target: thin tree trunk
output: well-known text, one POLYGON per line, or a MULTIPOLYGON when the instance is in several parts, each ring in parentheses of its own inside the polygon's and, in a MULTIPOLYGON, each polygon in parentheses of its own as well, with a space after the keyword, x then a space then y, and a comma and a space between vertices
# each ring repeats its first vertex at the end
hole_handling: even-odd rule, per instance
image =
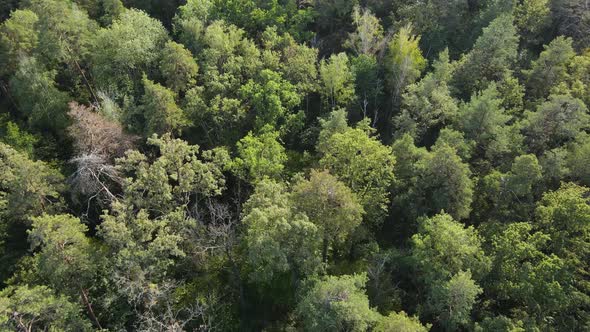
POLYGON ((87 308, 89 314, 91 318, 94 322, 97 327, 102 330, 102 327, 95 314, 93 310, 92 305, 89 300, 87 290, 86 290, 81 287, 80 288, 81 298, 84 304, 87 308))

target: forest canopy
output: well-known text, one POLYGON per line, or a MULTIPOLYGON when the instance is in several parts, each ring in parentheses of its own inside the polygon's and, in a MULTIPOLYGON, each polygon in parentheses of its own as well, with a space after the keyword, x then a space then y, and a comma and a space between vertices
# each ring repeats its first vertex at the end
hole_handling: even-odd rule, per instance
POLYGON ((590 1, 575 0, 0 0, 0 331, 469 331, 590 331, 590 1))

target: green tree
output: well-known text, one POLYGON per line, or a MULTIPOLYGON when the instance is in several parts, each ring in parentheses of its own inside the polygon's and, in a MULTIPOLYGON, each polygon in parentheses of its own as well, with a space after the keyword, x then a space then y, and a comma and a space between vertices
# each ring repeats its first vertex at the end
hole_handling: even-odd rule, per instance
POLYGON ((354 32, 350 33, 346 42, 345 46, 351 49, 358 55, 366 55, 368 56, 376 54, 383 46, 384 39, 383 30, 378 18, 374 16, 372 12, 368 9, 361 9, 358 5, 353 8, 352 17, 353 23, 356 28, 354 32))
POLYGON ((29 218, 41 215, 46 212, 50 213, 62 211, 63 206, 62 193, 65 192, 64 178, 60 173, 45 162, 31 160, 25 155, 16 151, 3 143, 0 143, 0 267, 0 281, 4 282, 16 269, 16 261, 22 257, 27 252, 26 229, 30 224, 29 218))
POLYGON ((473 47, 470 52, 461 59, 454 77, 454 86, 458 89, 461 95, 468 96, 475 91, 485 89, 490 82, 499 82, 505 74, 511 70, 517 58, 518 44, 519 38, 511 15, 504 14, 494 20, 485 28, 473 47))
POLYGON ((566 173, 570 178, 574 179, 581 184, 585 186, 590 186, 590 160, 588 159, 590 156, 590 139, 584 135, 580 135, 571 145, 568 151, 560 150, 566 154, 561 161, 566 165, 559 164, 565 169, 559 178, 565 178, 566 173))
POLYGON ((317 226, 320 235, 323 241, 322 254, 323 263, 327 263, 329 245, 334 242, 341 242, 349 236, 362 221, 362 216, 364 212, 355 195, 346 185, 339 181, 327 171, 320 172, 312 169, 309 180, 303 179, 293 187, 293 198, 296 209, 308 216, 309 220, 317 226))
POLYGON ((25 58, 20 59, 19 67, 17 71, 10 81, 10 87, 12 94, 18 105, 22 113, 27 117, 29 122, 33 127, 45 130, 49 130, 58 135, 62 135, 69 122, 67 116, 67 103, 69 98, 68 94, 58 89, 56 85, 55 79, 57 72, 47 70, 34 58, 25 58))
POLYGON ((492 271, 490 275, 492 284, 487 287, 493 293, 496 301, 527 313, 540 328, 549 328, 551 322, 544 321, 544 318, 549 316, 556 317, 561 310, 565 311, 574 298, 570 293, 568 296, 568 281, 569 277, 566 273, 566 268, 563 260, 553 254, 548 254, 547 250, 551 241, 550 236, 542 232, 534 231, 531 223, 511 223, 504 230, 492 235, 491 239, 494 262, 492 271))
POLYGON ((364 289, 367 279, 365 275, 345 275, 340 277, 334 276, 329 276, 317 281, 306 290, 296 308, 296 313, 300 326, 307 331, 367 331, 378 319, 378 314, 369 308, 369 301, 364 289))
POLYGON ((509 172, 505 173, 495 170, 489 174, 480 179, 477 188, 476 196, 477 200, 474 205, 475 217, 482 221, 490 219, 501 220, 515 220, 522 221, 527 220, 531 217, 534 206, 534 201, 537 197, 543 177, 542 176, 542 169, 535 155, 530 154, 516 157, 509 172))
POLYGON ((182 130, 182 128, 188 125, 188 121, 184 112, 176 104, 175 99, 175 95, 173 91, 157 83, 155 83, 144 76, 143 80, 144 94, 141 100, 141 104, 140 108, 145 119, 145 136, 149 136, 153 134, 178 133, 182 130))
POLYGON ((412 317, 408 316, 405 312, 402 311, 398 313, 393 312, 386 316, 381 317, 378 322, 373 331, 380 332, 394 331, 405 332, 429 332, 429 326, 422 325, 417 317, 412 317))
POLYGON ((345 53, 339 53, 338 55, 334 54, 327 60, 323 59, 320 63, 319 71, 320 83, 320 91, 324 99, 327 106, 332 109, 336 108, 338 106, 346 107, 354 98, 354 76, 351 70, 349 60, 345 53))
POLYGON ((385 60, 387 75, 387 82, 391 99, 392 109, 397 108, 400 98, 407 86, 415 82, 420 76, 427 63, 419 47, 420 37, 413 35, 411 26, 407 25, 399 30, 388 45, 387 50, 387 56, 385 60))
POLYGON ((459 112, 458 128, 465 133, 466 138, 474 141, 476 145, 475 150, 476 155, 498 163, 501 161, 501 157, 512 154, 518 151, 521 138, 516 131, 519 128, 507 125, 511 118, 501 106, 502 102, 495 84, 490 84, 488 88, 473 95, 470 101, 462 105, 459 112))
POLYGON ((420 220, 419 232, 411 238, 412 248, 412 257, 423 282, 426 286, 435 285, 445 282, 457 275, 461 275, 463 271, 471 271, 476 281, 483 279, 490 269, 491 261, 482 248, 482 239, 476 229, 471 226, 467 227, 456 221, 449 214, 440 214, 433 217, 420 220))
POLYGON ((383 81, 380 76, 379 65, 375 57, 362 54, 352 59, 351 64, 355 79, 355 90, 357 98, 357 102, 361 110, 363 118, 368 117, 372 118, 372 125, 375 126, 379 115, 379 111, 380 102, 383 92, 383 81))
POLYGON ((241 87, 240 94, 244 100, 247 100, 255 115, 255 128, 259 130, 266 125, 285 130, 290 128, 297 127, 296 122, 300 119, 303 114, 295 112, 295 108, 300 105, 300 98, 294 85, 283 79, 279 73, 265 69, 259 73, 260 78, 259 82, 251 80, 241 87))
POLYGON ((401 113, 394 118, 394 122, 400 133, 412 133, 418 141, 432 131, 437 129, 450 123, 457 117, 458 109, 457 103, 451 95, 447 83, 450 79, 453 71, 453 67, 449 62, 449 58, 448 49, 439 54, 439 59, 433 63, 434 71, 428 74, 417 83, 409 85, 402 97, 401 113))
POLYGON ((254 192, 244 205, 243 222, 246 228, 244 239, 246 250, 245 258, 248 268, 248 277, 252 283, 270 283, 273 279, 289 271, 299 278, 312 275, 320 271, 321 264, 319 251, 321 240, 318 227, 308 219, 306 215, 296 212, 284 185, 265 178, 257 183, 254 192))
POLYGON ((418 192, 418 201, 422 207, 422 212, 428 215, 432 215, 444 210, 455 218, 460 220, 468 217, 471 210, 471 205, 473 198, 473 183, 471 179, 471 172, 467 164, 463 163, 454 148, 446 145, 436 146, 432 151, 422 159, 417 167, 419 170, 419 176, 416 185, 416 189, 418 192))
MULTIPOLYGON (((355 128, 348 128, 341 132, 335 132, 330 136, 320 133, 320 138, 325 138, 326 142, 318 142, 318 148, 321 155, 320 166, 328 170, 353 191, 357 196, 367 214, 367 220, 379 221, 386 213, 389 201, 389 188, 394 178, 393 168, 395 164, 395 158, 390 147, 383 145, 377 138, 372 135, 372 129, 362 127, 367 125, 365 121, 355 128)), ((326 125, 331 124, 327 121, 326 125)))
POLYGON ((61 195, 65 190, 64 179, 58 170, 54 169, 45 162, 31 160, 25 155, 16 151, 4 143, 0 143, 0 197, 5 203, 2 210, 2 219, 22 222, 26 222, 29 217, 37 216, 45 212, 49 213, 58 211, 62 208, 61 195))
POLYGON ((590 126, 590 117, 587 113, 587 107, 582 101, 569 95, 551 95, 549 100, 539 105, 535 112, 528 112, 523 126, 524 133, 526 134, 526 141, 531 151, 538 153, 543 151, 561 146, 572 141, 581 130, 586 129, 590 126))
POLYGON ((35 13, 29 10, 15 10, 8 19, 3 22, 0 28, 0 48, 2 71, 2 75, 11 74, 17 70, 20 58, 24 56, 32 56, 38 45, 39 37, 36 29, 36 25, 39 19, 35 13))
POLYGON ((182 45, 172 41, 167 41, 162 50, 162 54, 159 65, 160 72, 165 79, 166 84, 168 88, 177 93, 180 91, 184 91, 196 84, 196 78, 199 68, 191 53, 182 45))
POLYGON ((274 131, 269 127, 265 127, 260 135, 253 135, 251 132, 237 143, 238 155, 234 162, 236 170, 240 177, 253 183, 261 180, 266 177, 278 179, 282 174, 287 157, 284 147, 280 144, 278 132, 274 131))
POLYGON ((18 287, 9 287, 0 292, 0 328, 7 331, 40 331, 45 330, 54 331, 91 331, 90 323, 80 315, 80 310, 77 304, 73 303, 65 296, 57 296, 52 289, 45 286, 20 286, 18 287))
POLYGON ((547 98, 554 87, 567 80, 569 76, 568 71, 568 66, 575 55, 571 39, 560 36, 544 46, 544 50, 540 53, 539 58, 532 62, 530 70, 525 70, 524 73, 527 79, 526 83, 529 96, 540 99, 547 98))
POLYGON ((52 216, 44 215, 33 219, 32 228, 29 232, 29 239, 32 249, 40 249, 35 255, 39 273, 54 289, 59 290, 71 296, 78 295, 92 320, 97 328, 102 328, 95 314, 89 293, 96 273, 96 269, 99 265, 89 238, 85 234, 89 229, 77 218, 67 215, 58 215, 52 216))
POLYGON ((443 328, 447 331, 454 331, 463 326, 468 326, 471 321, 471 312, 476 302, 477 298, 483 291, 471 277, 471 272, 461 271, 452 276, 450 280, 437 285, 433 285, 429 295, 429 310, 436 315, 440 321, 443 328))
POLYGON ((119 97, 134 92, 141 82, 142 74, 152 69, 157 63, 160 52, 168 38, 167 33, 161 23, 141 11, 131 9, 125 11, 107 28, 100 29, 96 34, 93 46, 94 51, 92 55, 92 72, 99 89, 119 93, 119 97))

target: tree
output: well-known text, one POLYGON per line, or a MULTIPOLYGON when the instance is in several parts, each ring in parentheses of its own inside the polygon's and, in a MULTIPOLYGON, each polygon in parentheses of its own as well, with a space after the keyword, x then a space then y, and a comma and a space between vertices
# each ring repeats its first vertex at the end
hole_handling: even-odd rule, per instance
POLYGON ((0 279, 3 283, 17 268, 16 263, 27 252, 26 230, 30 225, 30 218, 46 213, 60 212, 64 206, 62 196, 66 189, 63 176, 55 169, 45 162, 32 160, 3 143, 0 143, 0 267, 0 279))
POLYGON ((370 56, 376 54, 383 46, 384 38, 383 33, 383 29, 377 17, 375 17, 369 9, 361 9, 358 5, 353 8, 352 17, 353 22, 356 29, 354 32, 349 34, 348 39, 345 44, 345 46, 353 50, 358 55, 363 55, 370 56))
POLYGON ((73 121, 68 130, 69 135, 74 139, 74 147, 77 155, 70 161, 76 166, 76 170, 69 178, 70 189, 73 195, 79 195, 87 197, 89 202, 96 197, 100 206, 105 206, 116 198, 113 187, 117 188, 123 181, 114 166, 115 159, 124 156, 125 151, 132 149, 137 138, 124 132, 121 124, 101 113, 71 101, 68 115, 73 121))
POLYGON ((465 133, 466 138, 474 141, 476 145, 475 148, 476 155, 498 162, 501 157, 512 154, 518 150, 520 138, 516 131, 517 127, 512 127, 508 125, 511 118, 501 106, 502 102, 499 95, 495 84, 490 84, 488 88, 473 95, 468 103, 462 105, 459 112, 459 120, 458 128, 465 133))
POLYGON ((58 136, 62 135, 68 124, 67 111, 68 94, 58 89, 55 80, 56 72, 47 70, 34 58, 25 58, 20 59, 18 70, 10 81, 10 88, 15 99, 22 113, 27 117, 30 124, 34 127, 49 130, 58 136))
POLYGON ((35 256, 39 274, 48 281, 54 289, 60 290, 67 294, 79 296, 93 322, 98 329, 102 329, 94 310, 89 293, 99 264, 89 239, 85 234, 89 229, 77 218, 67 215, 58 215, 52 216, 44 215, 33 219, 32 228, 29 232, 29 240, 32 249, 39 249, 35 256))
POLYGON ((424 285, 436 287, 436 285, 447 281, 455 276, 462 275, 462 271, 470 271, 469 280, 472 272, 476 281, 482 280, 490 270, 491 261, 482 248, 482 239, 476 229, 472 226, 466 227, 453 219, 450 215, 443 213, 430 218, 423 218, 420 222, 419 232, 411 237, 412 251, 412 257, 420 274, 424 285))
POLYGON ((471 172, 467 164, 463 163, 457 154, 455 149, 446 145, 437 146, 423 159, 417 167, 420 173, 416 184, 419 200, 422 208, 421 212, 430 215, 445 211, 458 220, 463 219, 468 217, 471 210, 471 205, 473 198, 473 183, 471 179, 471 172))
POLYGON ((159 65, 159 69, 166 82, 167 87, 176 93, 181 91, 185 91, 196 84, 196 78, 199 68, 191 53, 181 44, 171 41, 167 41, 162 50, 162 54, 159 65))
POLYGON ((500 81, 505 74, 511 70, 513 65, 517 58, 518 43, 519 39, 511 15, 504 14, 492 21, 483 31, 470 52, 461 59, 454 77, 454 86, 458 89, 461 95, 468 96, 475 91, 485 89, 489 83, 500 81))
POLYGON ((442 327, 447 331, 456 331, 459 327, 468 325, 471 321, 471 311, 475 303, 477 298, 484 291, 472 280, 470 271, 461 271, 451 277, 451 279, 438 285, 433 285, 429 297, 429 308, 438 318, 441 322, 442 327))
POLYGON ((260 78, 258 82, 252 79, 240 88, 240 94, 244 100, 248 100, 255 117, 255 129, 260 130, 266 125, 285 131, 290 129, 299 127, 298 123, 301 119, 302 113, 295 112, 295 108, 299 106, 301 101, 294 85, 283 79, 279 73, 265 69, 259 73, 260 78))
POLYGON ((395 331, 404 332, 425 332, 429 331, 429 326, 422 325, 417 317, 412 317, 408 316, 405 312, 402 311, 398 313, 393 312, 386 316, 381 317, 375 327, 374 331, 379 332, 395 331))
POLYGON ((527 87, 529 94, 533 97, 541 99, 548 97, 552 89, 569 78, 568 67, 575 55, 571 39, 560 36, 544 46, 544 50, 540 53, 539 58, 532 62, 530 69, 523 71, 527 78, 527 87))
POLYGON ((39 19, 35 13, 29 10, 14 10, 11 14, 10 18, 4 21, 0 29, 0 54, 3 56, 1 62, 3 75, 10 74, 17 70, 20 58, 26 56, 32 56, 38 45, 38 34, 36 30, 36 25, 39 19))
POLYGON ((309 180, 302 180, 293 187, 293 198, 296 209, 308 216, 309 220, 317 226, 320 235, 323 241, 322 256, 323 262, 327 263, 329 245, 333 242, 340 242, 346 239, 362 221, 362 216, 364 212, 355 195, 352 191, 328 172, 312 170, 310 176, 309 180))
POLYGON ((377 321, 379 315, 369 307, 369 302, 364 290, 366 279, 366 275, 345 275, 340 277, 334 276, 329 276, 317 281, 306 290, 296 308, 296 314, 298 318, 298 323, 307 331, 365 331, 377 321))
POLYGON ((65 191, 64 178, 60 173, 45 162, 31 160, 25 155, 14 150, 10 147, 0 142, 0 198, 6 202, 3 208, 2 217, 11 220, 21 222, 26 222, 29 217, 37 216, 45 212, 49 213, 61 210, 61 193, 65 191))
POLYGON ((559 147, 573 140, 580 131, 589 127, 590 123, 590 117, 587 113, 587 106, 580 100, 567 95, 551 95, 549 100, 539 105, 535 112, 528 112, 523 127, 526 137, 526 142, 531 151, 538 153, 548 149, 559 147))
POLYGON ((552 1, 551 5, 553 20, 556 24, 558 34, 574 38, 577 49, 582 49, 587 48, 590 44, 587 34, 585 33, 590 25, 590 8, 588 3, 572 0, 558 0, 552 1))
POLYGON ((178 133, 182 130, 182 128, 188 125, 188 121, 184 112, 176 105, 174 92, 167 88, 157 83, 153 82, 144 76, 143 80, 144 92, 141 102, 141 107, 142 113, 145 118, 145 136, 149 136, 153 134, 178 133))
POLYGON ((269 283, 275 278, 287 272, 292 272, 296 277, 310 276, 320 271, 320 258, 319 254, 320 240, 319 227, 309 220, 306 215, 298 212, 294 209, 284 185, 265 178, 257 183, 253 194, 244 205, 243 222, 246 228, 244 239, 247 251, 245 256, 250 281, 254 283, 269 283))
POLYGON ((362 127, 364 123, 360 123, 357 128, 348 128, 341 132, 335 132, 330 136, 319 134, 327 139, 325 142, 318 142, 318 147, 322 157, 319 162, 320 166, 328 170, 353 191, 357 196, 367 214, 367 220, 373 220, 377 222, 386 213, 389 200, 389 187, 394 179, 393 168, 395 164, 395 158, 392 154, 391 148, 382 144, 372 135, 370 129, 362 127))
POLYGON ((542 179, 542 169, 535 155, 530 154, 516 157, 509 172, 505 173, 495 170, 479 180, 476 197, 478 198, 474 205, 475 217, 482 221, 491 219, 500 220, 514 220, 522 221, 527 220, 531 217, 534 206, 534 201, 537 197, 542 179))
POLYGON ((237 147, 239 156, 234 162, 236 170, 240 177, 253 183, 261 180, 266 177, 278 179, 281 175, 287 158, 284 147, 280 144, 278 132, 272 130, 268 126, 262 129, 261 134, 255 136, 251 132, 237 143, 237 147))
MULTIPOLYGON (((147 210, 151 216, 162 216, 180 209, 190 209, 189 204, 200 198, 220 195, 225 185, 225 179, 222 172, 229 162, 227 151, 220 149, 201 151, 198 145, 191 145, 180 139, 174 139, 168 134, 161 137, 154 135, 146 141, 148 146, 152 147, 154 153, 149 156, 135 150, 130 150, 125 153, 125 157, 117 160, 117 168, 125 180, 123 184, 123 203, 133 207, 132 211, 147 210)), ((130 212, 126 210, 117 212, 126 214, 130 212)))
POLYGON ((354 78, 353 73, 350 68, 349 60, 345 53, 340 53, 336 55, 332 55, 328 60, 323 59, 320 63, 319 74, 321 85, 320 90, 327 106, 332 109, 336 108, 338 106, 346 107, 354 98, 354 78))
POLYGON ((379 115, 380 100, 383 92, 383 81, 380 76, 378 60, 373 56, 369 56, 362 54, 357 57, 352 59, 352 69, 355 79, 355 90, 357 98, 357 101, 360 107, 362 116, 364 118, 368 117, 372 118, 372 126, 375 126, 379 115))
POLYGON ((511 223, 504 229, 491 237, 492 249, 494 260, 493 268, 490 275, 492 283, 488 288, 492 291, 498 302, 526 312, 541 328, 550 326, 552 322, 546 322, 543 318, 549 316, 555 316, 562 312, 567 313, 566 309, 574 298, 569 292, 568 279, 571 280, 566 271, 565 262, 555 255, 547 252, 551 239, 546 233, 533 230, 533 226, 529 223, 511 223))
POLYGON ((571 183, 564 183, 558 190, 546 193, 538 204, 536 211, 536 220, 543 231, 551 236, 551 242, 547 243, 554 253, 562 259, 567 272, 563 275, 559 275, 563 279, 557 279, 560 283, 568 301, 559 302, 559 293, 555 294, 553 305, 555 305, 555 312, 559 314, 561 324, 574 328, 588 325, 588 317, 582 313, 590 303, 590 299, 583 295, 587 286, 586 277, 590 255, 590 239, 588 238, 590 214, 590 205, 588 201, 588 188, 571 183), (563 308, 570 308, 566 312, 563 308))
POLYGON ((433 63, 434 71, 428 74, 417 83, 409 85, 402 97, 401 113, 394 118, 394 122, 401 133, 411 133, 419 141, 427 134, 433 135, 432 131, 452 122, 457 117, 458 109, 457 103, 451 95, 447 83, 450 79, 453 71, 453 67, 449 62, 449 58, 448 49, 439 54, 439 59, 433 63))
POLYGON ((401 96, 407 87, 419 78, 427 63, 421 52, 419 45, 420 37, 412 34, 412 29, 409 24, 399 30, 388 45, 386 62, 387 70, 387 81, 391 98, 392 113, 397 107, 401 96))
POLYGON ((561 178, 565 178, 566 173, 577 182, 585 186, 590 186, 590 162, 588 159, 590 155, 590 142, 588 137, 584 135, 580 135, 571 145, 568 150, 563 151, 565 155, 565 158, 561 160, 565 165, 561 165, 566 169, 563 173, 561 178))
POLYGON ((53 290, 45 286, 20 286, 6 288, 0 294, 0 328, 8 330, 19 331, 56 330, 65 330, 90 331, 91 327, 88 321, 80 316, 80 311, 77 304, 70 302, 66 296, 62 295, 55 295, 53 290))
POLYGON ((92 72, 99 89, 106 91, 112 91, 120 93, 119 97, 134 92, 139 85, 143 73, 150 70, 156 65, 160 52, 168 38, 167 33, 160 22, 150 17, 142 11, 132 9, 124 11, 108 28, 101 28, 95 36, 94 45, 95 51, 92 55, 92 72))

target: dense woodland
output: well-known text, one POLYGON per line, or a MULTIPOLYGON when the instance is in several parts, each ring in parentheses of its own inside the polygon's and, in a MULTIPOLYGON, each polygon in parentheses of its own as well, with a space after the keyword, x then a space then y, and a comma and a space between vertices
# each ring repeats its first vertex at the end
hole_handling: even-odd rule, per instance
POLYGON ((590 331, 590 1, 577 0, 0 0, 0 331, 512 331, 590 331))

